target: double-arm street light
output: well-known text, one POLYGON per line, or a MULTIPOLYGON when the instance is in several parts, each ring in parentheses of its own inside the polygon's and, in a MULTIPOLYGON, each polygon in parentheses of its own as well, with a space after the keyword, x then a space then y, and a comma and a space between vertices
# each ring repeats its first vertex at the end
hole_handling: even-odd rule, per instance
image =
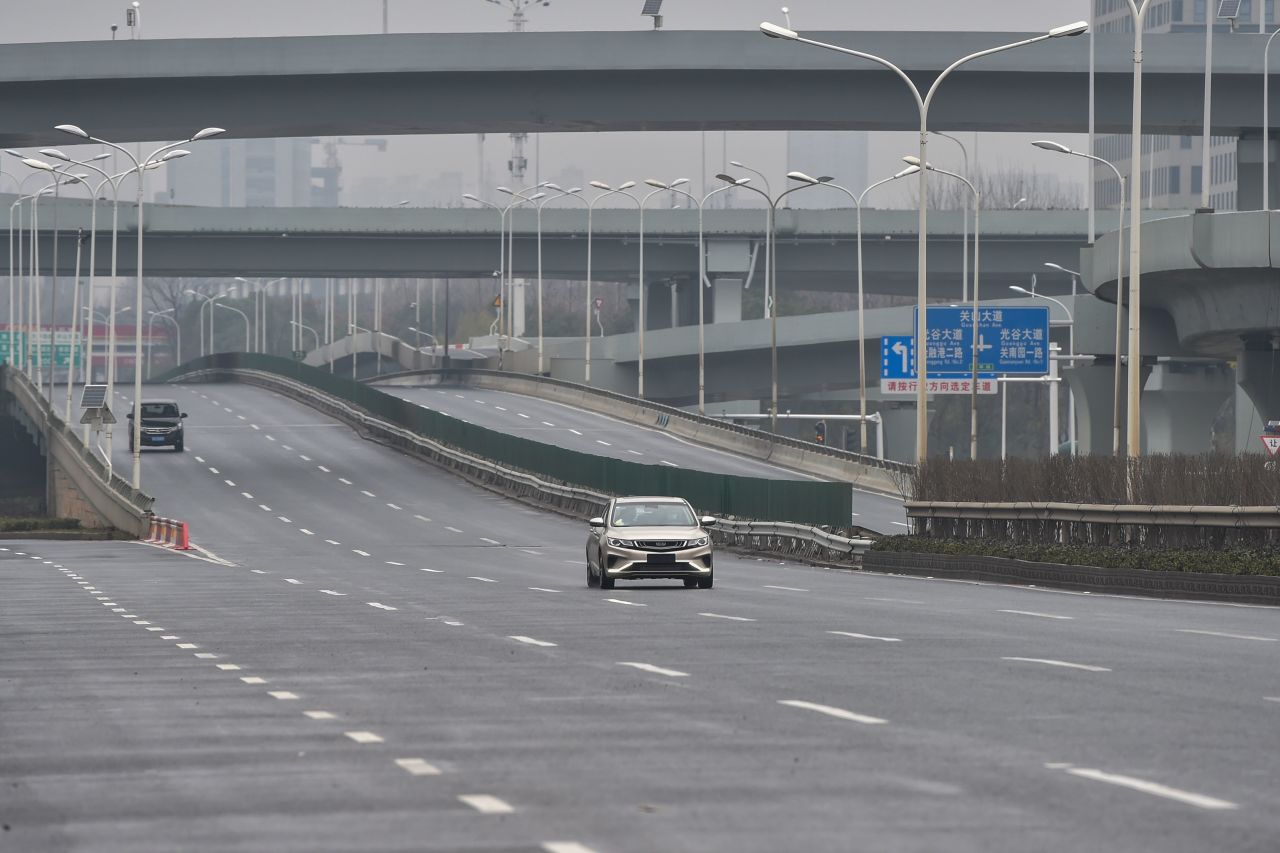
MULTIPOLYGON (((136 267, 137 279, 135 309, 136 315, 140 318, 143 312, 143 246, 144 226, 145 166, 154 161, 165 162, 189 154, 179 146, 205 139, 225 132, 222 128, 208 127, 201 130, 188 139, 162 146, 140 161, 125 147, 91 135, 76 125, 62 124, 54 128, 85 140, 105 145, 125 155, 132 162, 137 174, 137 248, 136 267)), ((132 429, 132 485, 136 490, 141 488, 140 470, 142 379, 142 346, 141 335, 135 335, 133 422, 132 429)))
MULTIPOLYGON (((860 452, 866 452, 868 438, 867 433, 867 406, 865 356, 865 308, 863 254, 863 202, 870 191, 896 180, 913 175, 918 171, 918 167, 913 165, 893 175, 870 185, 857 194, 846 188, 829 181, 825 182, 796 172, 796 179, 828 187, 845 193, 854 203, 856 211, 857 284, 858 298, 858 354, 860 433, 860 452)), ((883 455, 883 448, 877 447, 877 452, 883 455)))
MULTIPOLYGON (((506 240, 508 217, 515 207, 532 202, 532 198, 504 187, 499 187, 498 190, 513 196, 512 203, 503 206, 481 199, 470 193, 463 194, 463 198, 498 212, 500 217, 499 242, 499 266, 496 272, 499 278, 499 294, 498 299, 499 315, 499 339, 498 343, 499 363, 499 370, 503 369, 503 349, 501 337, 506 313, 505 307, 507 299, 506 290, 508 248, 506 240)), ((542 194, 536 196, 541 199, 542 194)))
POLYGON ((205 337, 204 312, 207 307, 217 299, 217 297, 211 297, 189 288, 183 291, 187 294, 192 295, 204 300, 199 310, 197 319, 200 332, 200 355, 212 354, 213 348, 214 323, 210 309, 208 344, 206 348, 205 337))
MULTIPOLYGON (((1124 253, 1124 222, 1127 179, 1115 164, 1098 156, 1073 150, 1066 146, 1050 140, 1037 140, 1031 144, 1044 150, 1078 157, 1105 165, 1115 174, 1119 187, 1119 207, 1117 235, 1116 303, 1113 423, 1113 454, 1120 455, 1121 449, 1122 372, 1122 348, 1123 308, 1126 302, 1125 298, 1124 253)), ((1073 296, 1075 292, 1075 281, 1079 274, 1054 264, 1048 264, 1054 268, 1073 274, 1073 296)), ((1131 410, 1130 417, 1134 417, 1138 414, 1131 410)), ((1070 404, 1074 408, 1074 394, 1070 404)))
POLYGON ((261 279, 252 279, 237 276, 234 280, 242 283, 251 288, 252 296, 254 300, 254 323, 256 330, 254 337, 254 344, 246 349, 250 351, 266 352, 266 307, 265 290, 273 284, 286 280, 286 276, 265 281, 261 279))
MULTIPOLYGON (((766 22, 760 25, 761 32, 769 37, 794 41, 838 52, 873 62, 895 73, 909 89, 918 108, 920 124, 918 157, 921 163, 928 163, 928 112, 940 85, 956 70, 971 61, 1001 52, 1055 38, 1081 35, 1088 30, 1088 23, 1082 21, 1053 29, 1042 35, 970 54, 954 62, 941 72, 924 94, 903 69, 887 60, 875 55, 805 38, 789 28, 766 22)), ((925 461, 928 451, 927 420, 927 359, 925 349, 927 335, 926 316, 927 286, 927 238, 928 168, 919 171, 918 208, 918 261, 916 351, 918 376, 916 439, 916 462, 925 461)))
MULTIPOLYGON (((969 257, 968 250, 969 208, 966 204, 963 209, 962 258, 962 302, 969 302, 968 290, 969 282, 968 261, 969 257)), ((937 131, 930 131, 934 135, 952 142, 959 147, 963 160, 963 168, 960 174, 968 177, 971 173, 969 165, 969 158, 967 148, 961 140, 952 135, 937 131)))
MULTIPOLYGON (((507 291, 502 307, 503 315, 506 319, 508 348, 512 347, 516 324, 514 266, 514 249, 515 213, 513 208, 508 222, 506 269, 507 277, 506 287, 507 291)), ((513 197, 513 207, 523 204, 532 204, 536 206, 537 202, 547 196, 541 189, 546 183, 541 183, 535 187, 524 190, 512 190, 506 187, 497 187, 497 191, 513 197)))
POLYGON ((644 387, 645 367, 646 286, 645 273, 645 209, 650 198, 665 191, 675 190, 689 182, 687 178, 679 178, 668 184, 652 179, 646 179, 644 183, 654 188, 639 201, 639 267, 638 282, 639 286, 638 357, 638 397, 643 399, 645 395, 644 387))
POLYGON ((593 258, 593 216, 595 205, 603 199, 612 195, 623 195, 639 205, 639 200, 625 191, 637 185, 634 181, 627 181, 619 185, 616 189, 601 181, 591 181, 589 185, 603 191, 588 202, 586 289, 585 341, 584 358, 584 383, 589 385, 591 381, 591 354, 592 332, 591 323, 594 307, 592 292, 593 258))
POLYGON ((169 314, 177 314, 173 307, 159 311, 149 311, 148 326, 147 379, 151 379, 152 348, 151 344, 152 324, 157 318, 172 324, 175 330, 176 338, 174 353, 174 365, 181 364, 181 326, 175 317, 169 314))
POLYGON ((537 283, 538 345, 538 353, 537 372, 539 376, 544 375, 545 368, 544 347, 543 290, 542 209, 550 202, 563 198, 571 198, 586 205, 587 201, 580 196, 581 188, 575 187, 565 190, 552 182, 545 182, 542 186, 557 194, 548 196, 537 203, 537 283))
MULTIPOLYGON (((1061 300, 1015 285, 1011 285, 1010 289, 1021 294, 1035 298, 1044 299, 1058 305, 1066 314, 1068 322, 1068 358, 1070 363, 1074 365, 1074 318, 1071 310, 1061 300)), ((1072 395, 1069 399, 1069 441, 1072 447, 1072 455, 1075 455, 1076 429, 1074 411, 1074 398, 1072 395)), ((1050 456, 1057 453, 1057 447, 1050 447, 1050 456)), ((1051 392, 1056 396, 1059 388, 1054 387, 1051 392)), ((1056 433, 1056 423, 1053 427, 1056 433)), ((1056 415, 1056 403, 1054 410, 1056 415)))
POLYGON ((243 318, 245 325, 245 352, 252 352, 252 336, 249 318, 247 314, 241 310, 225 304, 217 302, 211 302, 214 308, 220 307, 224 309, 238 314, 243 318))
POLYGON ((318 331, 311 326, 296 320, 290 320, 291 324, 301 330, 309 331, 313 335, 315 350, 320 348, 318 331))

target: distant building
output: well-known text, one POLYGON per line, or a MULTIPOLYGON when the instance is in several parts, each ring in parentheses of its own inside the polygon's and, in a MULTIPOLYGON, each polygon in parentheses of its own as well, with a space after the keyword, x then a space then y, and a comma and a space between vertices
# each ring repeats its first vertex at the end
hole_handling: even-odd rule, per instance
MULTIPOLYGON (((1143 202, 1153 208, 1184 209, 1198 207, 1205 177, 1202 173, 1202 140, 1200 136, 1144 135, 1142 194, 1143 202)), ((1210 173, 1207 177, 1211 207, 1217 210, 1233 210, 1237 202, 1237 141, 1235 137, 1216 136, 1210 138, 1210 173)), ((1216 14, 1220 0, 1157 0, 1146 18, 1146 31, 1155 33, 1204 32, 1207 9, 1216 14)), ((1114 0, 1094 0, 1096 33, 1132 32, 1133 24, 1127 3, 1114 0)), ((1095 154, 1116 164, 1124 175, 1128 173, 1133 144, 1129 135, 1100 135, 1095 138, 1095 154)), ((1242 0, 1236 25, 1239 30, 1258 31, 1258 12, 1265 9, 1267 22, 1275 22, 1275 0, 1246 0, 1242 0)), ((1110 171, 1104 167, 1095 171, 1095 198, 1098 206, 1117 206, 1120 196, 1119 183, 1110 171)), ((1215 32, 1222 35, 1214 46, 1220 50, 1229 50, 1232 27, 1227 20, 1215 23, 1215 32)), ((1202 74, 1202 67, 1193 71, 1202 74)))
MULTIPOLYGON (((832 176, 836 183, 855 193, 861 193, 868 183, 869 133, 854 131, 792 131, 787 133, 787 169, 799 171, 815 177, 832 176)), ((848 197, 837 191, 817 189, 789 196, 786 202, 796 208, 824 209, 851 206, 848 197)))
POLYGON ((190 157, 172 161, 166 166, 168 188, 162 199, 166 203, 223 207, 308 207, 324 200, 313 199, 312 178, 312 144, 310 139, 283 138, 279 139, 253 139, 211 140, 194 147, 190 157))

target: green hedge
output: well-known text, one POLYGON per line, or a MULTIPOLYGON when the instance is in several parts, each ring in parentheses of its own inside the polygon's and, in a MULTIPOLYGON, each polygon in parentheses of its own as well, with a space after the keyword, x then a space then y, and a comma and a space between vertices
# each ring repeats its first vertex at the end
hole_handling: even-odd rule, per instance
POLYGON ((870 550, 877 551, 1000 557, 1036 562, 1109 568, 1220 574, 1280 576, 1280 550, 1265 548, 1233 548, 1218 550, 1154 549, 1072 545, 1017 543, 1008 540, 978 539, 955 540, 902 535, 878 539, 870 550))
POLYGON ((54 530, 66 530, 79 529, 80 523, 78 519, 64 518, 34 518, 30 517, 14 518, 0 517, 0 532, 16 532, 54 530))

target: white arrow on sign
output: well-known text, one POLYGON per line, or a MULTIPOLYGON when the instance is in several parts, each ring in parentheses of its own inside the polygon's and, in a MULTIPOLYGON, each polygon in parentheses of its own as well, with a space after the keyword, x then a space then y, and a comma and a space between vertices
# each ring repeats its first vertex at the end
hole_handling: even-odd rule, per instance
POLYGON ((902 375, 909 375, 910 371, 909 358, 909 348, 903 342, 899 341, 892 344, 891 351, 900 356, 902 364, 901 371, 902 375))
POLYGON ((1260 438, 1266 447, 1270 455, 1274 457, 1280 454, 1280 435, 1262 435, 1260 438))

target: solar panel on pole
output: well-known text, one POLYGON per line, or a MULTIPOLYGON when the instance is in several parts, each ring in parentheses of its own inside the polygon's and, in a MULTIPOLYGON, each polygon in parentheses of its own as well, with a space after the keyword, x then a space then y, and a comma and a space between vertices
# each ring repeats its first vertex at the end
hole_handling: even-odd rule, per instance
POLYGON ((642 16, 656 16, 660 15, 663 0, 645 0, 645 4, 642 12, 642 16))
POLYGON ((105 405, 107 389, 107 385, 87 385, 83 387, 81 401, 81 408, 92 409, 101 408, 105 405))
POLYGON ((1221 19, 1235 19, 1239 16, 1242 4, 1241 0, 1221 0, 1218 9, 1217 17, 1221 19))

